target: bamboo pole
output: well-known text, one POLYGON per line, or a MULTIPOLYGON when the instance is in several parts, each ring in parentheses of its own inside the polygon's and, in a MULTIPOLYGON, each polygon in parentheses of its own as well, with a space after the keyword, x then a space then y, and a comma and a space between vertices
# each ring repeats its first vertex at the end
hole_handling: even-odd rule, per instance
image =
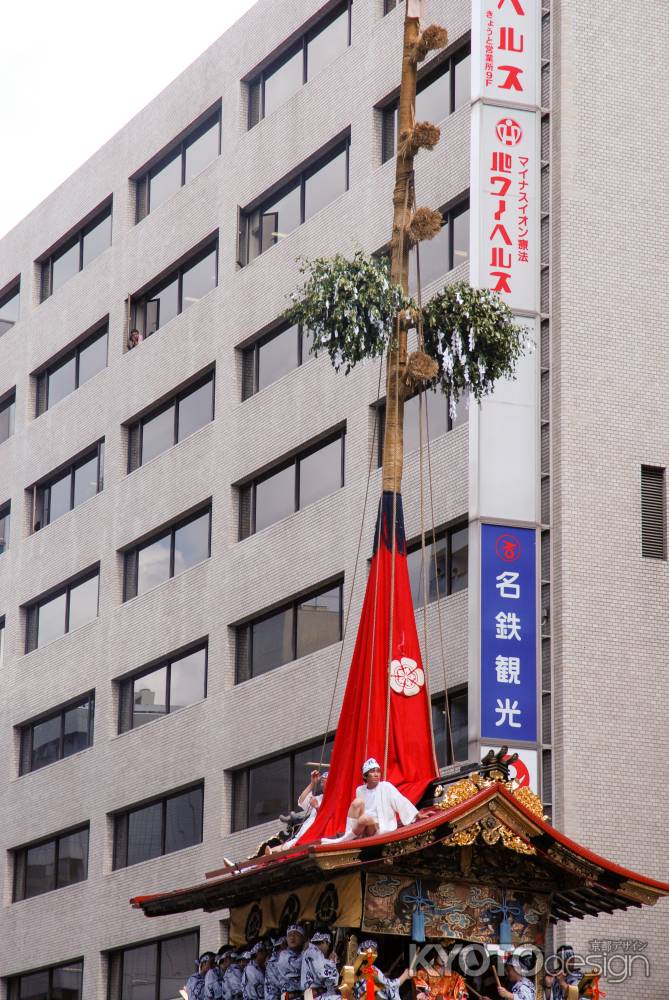
MULTIPOLYGON (((409 245, 405 234, 411 218, 414 196, 414 154, 412 149, 405 149, 400 139, 402 133, 411 129, 415 118, 416 79, 417 65, 414 55, 420 32, 420 24, 418 16, 410 16, 410 7, 408 1, 404 24, 404 37, 397 134, 396 178, 393 199, 393 213, 391 279, 407 292, 409 287, 409 245)), ((403 468, 404 373, 407 361, 407 327, 398 316, 388 354, 386 385, 386 410, 383 455, 383 490, 400 494, 403 468)))

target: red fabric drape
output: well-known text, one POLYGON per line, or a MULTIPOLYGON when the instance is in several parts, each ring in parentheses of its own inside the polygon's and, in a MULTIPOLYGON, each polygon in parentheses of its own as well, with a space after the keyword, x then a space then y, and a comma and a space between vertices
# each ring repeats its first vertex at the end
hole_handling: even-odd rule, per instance
POLYGON ((337 730, 324 798, 317 818, 299 844, 306 844, 344 831, 349 806, 362 779, 361 766, 368 757, 375 757, 381 765, 383 778, 393 783, 407 798, 416 803, 431 780, 439 775, 435 757, 427 680, 423 671, 408 571, 401 495, 396 498, 396 527, 392 655, 395 680, 390 692, 390 713, 387 772, 383 774, 388 686, 393 495, 385 492, 381 499, 375 535, 376 550, 372 559, 356 642, 337 730))

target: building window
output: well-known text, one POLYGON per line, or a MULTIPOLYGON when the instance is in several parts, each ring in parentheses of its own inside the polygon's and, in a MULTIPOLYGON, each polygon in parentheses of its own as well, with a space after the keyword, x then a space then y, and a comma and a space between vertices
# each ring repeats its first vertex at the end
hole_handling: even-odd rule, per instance
POLYGON ((314 164, 298 173, 275 194, 250 208, 240 212, 239 250, 238 263, 243 267, 294 230, 314 214, 347 190, 349 186, 349 153, 350 141, 348 136, 314 164))
POLYGON ((274 329, 243 350, 242 361, 243 366, 242 381, 242 401, 247 399, 279 378, 308 360, 311 340, 309 333, 296 324, 286 326, 285 324, 274 329))
POLYGON ((77 753, 93 745, 95 695, 91 693, 23 726, 20 731, 21 741, 20 774, 24 775, 77 753))
POLYGON ((642 556, 647 558, 666 559, 666 500, 665 471, 664 467, 641 466, 641 510, 642 532, 642 556))
POLYGON ((21 848, 14 851, 14 902, 29 898, 83 881, 87 879, 89 832, 89 826, 82 827, 21 848))
POLYGON ((153 536, 125 553, 125 584, 124 601, 133 598, 209 558, 211 553, 211 507, 209 506, 153 536))
POLYGON ((323 761, 327 764, 331 757, 335 737, 329 737, 323 750, 323 740, 232 772, 233 790, 233 809, 232 832, 275 820, 282 814, 296 807, 298 797, 307 785, 314 762, 318 762, 323 752, 323 761))
POLYGON ((134 675, 121 681, 119 687, 119 732, 122 733, 202 700, 206 697, 207 681, 207 644, 201 647, 184 652, 146 668, 134 675))
POLYGON ((267 672, 286 663, 340 641, 342 637, 343 585, 341 581, 300 597, 264 615, 260 615, 236 629, 236 682, 239 683, 267 672))
POLYGON ((193 787, 132 808, 114 816, 114 869, 125 867, 201 843, 203 828, 203 804, 204 786, 200 784, 193 787))
MULTIPOLYGON (((428 121, 436 124, 442 121, 470 99, 470 47, 468 45, 445 59, 440 61, 438 65, 420 78, 417 83, 415 117, 417 121, 428 121)), ((382 159, 384 163, 395 156, 397 143, 397 124, 399 97, 382 109, 382 159)))
POLYGON ((11 501, 0 506, 0 555, 9 550, 10 538, 11 508, 11 501))
POLYGON ((74 275, 81 270, 101 253, 111 245, 112 221, 112 204, 110 200, 103 210, 47 256, 39 262, 41 266, 41 301, 45 300, 74 275))
POLYGON ((291 97, 304 83, 313 78, 339 55, 346 50, 351 43, 351 12, 352 0, 343 0, 330 13, 290 46, 286 51, 249 82, 249 100, 248 129, 252 127, 291 97))
POLYGON ((16 279, 0 296, 0 337, 8 331, 18 321, 20 313, 20 279, 16 279))
POLYGON ((131 304, 131 325, 145 337, 150 336, 217 286, 218 250, 218 240, 216 239, 194 255, 190 257, 147 291, 133 297, 131 304))
POLYGON ((221 153, 221 110, 220 108, 203 123, 193 129, 175 146, 165 153, 155 165, 136 180, 136 222, 140 221, 199 173, 221 153))
POLYGON ((0 615, 0 668, 3 666, 4 660, 5 636, 6 626, 5 617, 0 615))
POLYGON ((83 960, 79 960, 33 972, 28 972, 8 979, 8 1000, 82 1000, 83 996, 82 986, 83 978, 83 960))
POLYGON ((34 531, 44 527, 82 503, 96 495, 103 489, 104 479, 104 439, 60 472, 49 477, 45 482, 38 484, 34 487, 34 531))
MULTIPOLYGON (((425 552, 427 583, 427 604, 465 589, 468 585, 468 526, 465 522, 448 529, 436 530, 434 542, 430 531, 426 532, 425 552)), ((407 559, 414 606, 419 607, 423 605, 423 574, 421 541, 419 539, 407 545, 407 559)))
POLYGON ((26 653, 43 646, 67 633, 74 631, 96 618, 98 614, 99 586, 99 567, 91 573, 76 579, 49 596, 33 603, 27 607, 26 626, 26 653))
POLYGON ((192 973, 194 960, 200 953, 199 932, 195 930, 155 941, 126 947, 110 953, 108 1000, 160 1000, 180 996, 184 985, 192 973))
MULTIPOLYGON (((468 421, 468 396, 461 396, 455 408, 455 416, 450 415, 448 398, 438 389, 426 389, 423 394, 422 418, 423 422, 423 447, 427 450, 428 432, 430 444, 438 437, 468 421)), ((416 394, 405 401, 404 410, 404 451, 406 456, 420 449, 420 427, 421 417, 420 394, 416 394)), ((378 426, 377 430, 378 466, 382 466, 385 428, 386 403, 382 402, 378 407, 378 426)))
POLYGON ((214 419, 214 373, 210 371, 208 375, 180 391, 167 402, 162 403, 128 427, 128 472, 131 472, 190 435, 214 419))
POLYGON ((37 417, 74 391, 94 376, 107 367, 108 355, 108 328, 106 323, 67 353, 35 376, 37 381, 36 406, 37 417))
POLYGON ((383 0, 383 10, 384 16, 390 13, 397 5, 397 0, 383 0))
POLYGON ((311 503, 343 487, 345 471, 345 430, 340 430, 334 435, 288 460, 240 487, 240 540, 301 509, 311 503))
POLYGON ((13 390, 0 400, 0 445, 14 434, 15 426, 15 390, 13 390))
POLYGON ((448 715, 450 722, 451 738, 449 738, 449 731, 445 695, 441 694, 432 700, 432 720, 438 764, 442 767, 468 759, 468 691, 466 687, 455 691, 448 691, 448 715))
MULTIPOLYGON (((420 280, 422 289, 469 259, 469 231, 470 223, 469 200, 465 199, 447 211, 443 211, 444 224, 438 235, 431 240, 420 243, 419 247, 420 261, 420 280)), ((410 255, 409 281, 411 295, 417 294, 417 254, 413 251, 410 255)))

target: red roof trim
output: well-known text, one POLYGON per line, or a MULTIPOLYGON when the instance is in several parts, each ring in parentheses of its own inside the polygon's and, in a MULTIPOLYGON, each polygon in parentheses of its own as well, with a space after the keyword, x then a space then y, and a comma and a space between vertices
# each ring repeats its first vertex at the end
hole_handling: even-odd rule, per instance
MULTIPOLYGON (((581 858, 617 876, 657 890, 662 893, 669 894, 669 883, 650 878, 618 865, 583 847, 534 814, 500 783, 496 783, 449 810, 437 811, 433 807, 423 811, 424 815, 415 823, 384 835, 340 844, 317 844, 294 848, 288 851, 242 862, 237 870, 219 869, 205 874, 208 881, 219 877, 222 881, 229 878, 240 879, 260 869, 284 865, 308 856, 340 852, 347 849, 355 850, 397 842, 412 838, 418 834, 447 824, 498 794, 505 799, 517 810, 549 837, 581 858)), ((157 899, 166 899, 204 887, 200 884, 194 886, 163 893, 132 897, 130 904, 140 909, 143 903, 157 899)))

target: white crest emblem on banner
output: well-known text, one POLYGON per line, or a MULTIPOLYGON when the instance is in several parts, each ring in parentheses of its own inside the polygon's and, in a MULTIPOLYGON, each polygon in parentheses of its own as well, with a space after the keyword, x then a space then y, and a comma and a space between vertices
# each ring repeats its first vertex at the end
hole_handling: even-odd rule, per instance
POLYGON ((417 695, 425 683, 425 677, 423 669, 412 658, 403 657, 399 660, 393 660, 391 664, 390 679, 390 687, 395 693, 410 697, 417 695))

